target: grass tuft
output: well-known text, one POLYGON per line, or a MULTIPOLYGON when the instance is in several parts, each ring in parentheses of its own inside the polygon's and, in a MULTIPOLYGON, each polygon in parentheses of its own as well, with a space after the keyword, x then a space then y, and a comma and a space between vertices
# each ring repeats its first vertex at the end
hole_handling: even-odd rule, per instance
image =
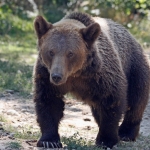
POLYGON ((17 128, 12 126, 13 125, 8 125, 8 124, 4 126, 4 130, 11 133, 14 133, 14 137, 18 139, 38 139, 40 137, 41 133, 38 131, 36 131, 32 128, 34 127, 29 127, 25 126, 20 128, 18 126, 17 128))
POLYGON ((92 141, 86 139, 86 138, 81 137, 79 133, 77 132, 71 136, 67 137, 62 137, 61 139, 63 144, 67 146, 64 147, 67 148, 69 150, 75 149, 76 150, 102 150, 101 148, 97 148, 94 144, 94 141, 90 140, 92 141))
POLYGON ((22 147, 20 142, 18 141, 13 141, 15 142, 11 142, 6 145, 8 145, 7 148, 11 149, 20 150, 22 147))

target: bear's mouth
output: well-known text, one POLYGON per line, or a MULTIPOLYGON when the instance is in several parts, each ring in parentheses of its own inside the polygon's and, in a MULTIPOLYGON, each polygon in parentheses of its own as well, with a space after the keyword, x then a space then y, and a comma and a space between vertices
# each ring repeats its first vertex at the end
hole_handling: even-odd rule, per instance
POLYGON ((55 77, 55 79, 53 76, 53 79, 51 75, 50 80, 50 82, 55 85, 58 86, 66 83, 66 79, 62 77, 61 80, 59 77, 55 77))
POLYGON ((57 83, 52 81, 51 83, 57 86, 64 84, 66 83, 64 82, 57 82, 57 83))

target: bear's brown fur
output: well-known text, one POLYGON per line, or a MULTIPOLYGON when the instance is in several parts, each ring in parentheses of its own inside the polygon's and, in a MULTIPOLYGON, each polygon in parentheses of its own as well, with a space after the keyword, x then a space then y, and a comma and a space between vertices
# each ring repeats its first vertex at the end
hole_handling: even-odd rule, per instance
POLYGON ((42 134, 41 138, 36 145, 40 147, 62 147, 58 130, 59 124, 63 115, 64 105, 63 96, 69 92, 76 96, 89 105, 91 108, 92 113, 100 129, 96 139, 96 145, 100 146, 104 146, 112 148, 119 140, 119 139, 127 141, 129 140, 134 141, 138 135, 141 119, 149 97, 150 79, 150 70, 147 62, 145 58, 141 47, 124 27, 110 20, 101 18, 94 18, 86 14, 80 13, 73 13, 63 18, 61 21, 54 24, 48 23, 43 17, 39 16, 36 18, 34 23, 36 32, 38 39, 38 56, 34 71, 34 86, 35 84, 34 99, 38 121, 42 134), (120 127, 118 125, 122 115, 124 113, 124 120, 120 127))

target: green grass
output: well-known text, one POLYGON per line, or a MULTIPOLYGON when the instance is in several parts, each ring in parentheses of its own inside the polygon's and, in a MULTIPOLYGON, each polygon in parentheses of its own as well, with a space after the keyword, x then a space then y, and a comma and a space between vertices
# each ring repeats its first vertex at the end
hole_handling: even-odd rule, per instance
POLYGON ((23 95, 27 95, 31 92, 32 84, 32 73, 33 67, 32 67, 28 65, 22 64, 24 63, 19 63, 11 61, 1 61, 0 59, 0 67, 1 65, 0 74, 0 91, 2 91, 6 89, 10 89, 16 91, 14 92, 18 92, 23 95))
POLYGON ((38 131, 35 131, 33 127, 28 126, 18 127, 19 128, 13 127, 8 121, 3 127, 5 131, 12 133, 14 133, 14 137, 18 139, 29 139, 27 140, 31 139, 35 139, 34 140, 39 138, 41 135, 42 134, 38 131))
POLYGON ((30 47, 30 45, 26 43, 23 44, 21 40, 21 42, 17 41, 19 42, 6 42, 0 41, 1 46, 0 49, 0 56, 1 60, 3 60, 16 62, 20 63, 19 62, 25 63, 30 65, 34 65, 33 64, 35 60, 35 55, 37 51, 36 50, 36 45, 35 43, 33 47, 33 43, 30 47))
POLYGON ((34 131, 33 128, 27 127, 23 127, 21 131, 19 131, 15 129, 11 130, 14 131, 15 131, 15 138, 22 139, 33 139, 37 140, 41 135, 40 131, 34 131))
POLYGON ((29 126, 25 125, 27 126, 16 127, 12 126, 10 121, 2 114, 0 114, 0 122, 4 122, 3 126, 2 126, 4 130, 4 132, 14 133, 14 137, 18 139, 38 139, 41 135, 41 134, 39 130, 35 130, 33 126, 29 126))
MULTIPOLYGON (((102 148, 96 148, 94 145, 94 141, 90 140, 92 141, 86 139, 86 134, 85 137, 81 137, 78 132, 76 133, 72 136, 68 137, 62 137, 62 139, 61 139, 64 145, 66 145, 65 147, 69 150, 75 149, 76 150, 102 150, 102 148)), ((122 142, 124 141, 119 142, 115 147, 114 145, 115 150, 149 150, 150 148, 150 135, 149 137, 145 137, 141 135, 140 135, 137 140, 136 142, 122 142)))
POLYGON ((62 143, 66 146, 64 147, 67 148, 69 150, 75 149, 76 150, 92 150, 92 149, 96 150, 100 150, 102 148, 96 148, 94 145, 94 141, 90 141, 85 138, 81 137, 79 133, 77 131, 74 135, 67 137, 62 137, 61 139, 62 143))
POLYGON ((5 20, 6 20, 5 17, 7 17, 10 19, 5 22, 5 25, 9 26, 9 31, 7 28, 5 29, 6 26, 2 26, 0 31, 2 34, 0 37, 0 88, 0 92, 2 92, 9 89, 9 90, 13 90, 21 95, 25 96, 29 95, 32 91, 32 75, 33 65, 34 65, 37 54, 36 47, 36 39, 33 28, 33 20, 23 20, 16 16, 10 15, 12 14, 7 14, 6 16, 0 12, 0 16, 2 17, 0 21, 5 20), (2 32, 3 30, 6 32, 2 32), (2 30, 3 27, 4 29, 2 30))
POLYGON ((0 122, 6 122, 7 121, 5 117, 1 114, 0 115, 0 122))
POLYGON ((11 142, 6 145, 8 145, 7 148, 11 149, 20 150, 22 147, 20 142, 18 141, 13 141, 15 142, 11 142))

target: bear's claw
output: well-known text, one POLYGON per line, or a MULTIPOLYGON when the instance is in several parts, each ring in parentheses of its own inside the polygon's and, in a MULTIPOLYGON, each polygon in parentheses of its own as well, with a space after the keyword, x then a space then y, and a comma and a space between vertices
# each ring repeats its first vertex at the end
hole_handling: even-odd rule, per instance
POLYGON ((62 144, 60 142, 56 143, 57 142, 52 142, 42 141, 44 142, 39 142, 41 143, 40 146, 40 147, 49 148, 62 148, 62 144))

